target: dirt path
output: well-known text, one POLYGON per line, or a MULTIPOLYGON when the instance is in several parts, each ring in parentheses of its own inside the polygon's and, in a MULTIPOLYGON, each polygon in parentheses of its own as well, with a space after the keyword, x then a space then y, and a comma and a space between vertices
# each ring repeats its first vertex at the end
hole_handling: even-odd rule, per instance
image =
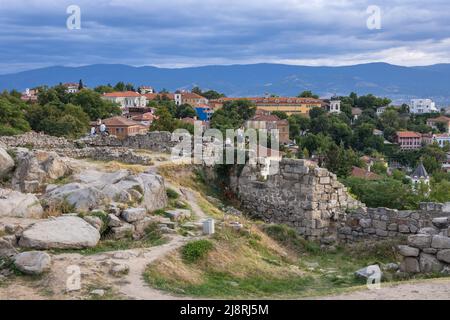
POLYGON ((410 282, 406 283, 400 283, 392 285, 384 285, 378 290, 372 290, 364 289, 348 293, 341 294, 316 298, 313 299, 328 300, 450 300, 450 278, 442 278, 440 279, 434 279, 410 282))

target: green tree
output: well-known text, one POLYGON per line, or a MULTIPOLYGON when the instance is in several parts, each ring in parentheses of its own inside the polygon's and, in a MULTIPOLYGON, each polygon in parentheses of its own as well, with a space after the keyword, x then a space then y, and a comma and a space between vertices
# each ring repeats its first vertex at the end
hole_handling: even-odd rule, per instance
POLYGON ((121 114, 121 110, 119 106, 109 101, 102 99, 100 94, 94 91, 90 90, 83 90, 75 94, 71 95, 70 102, 73 104, 81 106, 84 112, 89 115, 90 119, 93 120, 102 119, 121 114))
POLYGON ((8 98, 4 96, 0 96, 0 135, 14 135, 23 133, 30 130, 30 126, 25 117, 24 110, 22 109, 16 104, 11 103, 8 98))
POLYGON ((298 97, 303 98, 312 98, 317 99, 320 97, 317 95, 312 93, 312 91, 308 90, 309 91, 304 91, 299 94, 298 97))

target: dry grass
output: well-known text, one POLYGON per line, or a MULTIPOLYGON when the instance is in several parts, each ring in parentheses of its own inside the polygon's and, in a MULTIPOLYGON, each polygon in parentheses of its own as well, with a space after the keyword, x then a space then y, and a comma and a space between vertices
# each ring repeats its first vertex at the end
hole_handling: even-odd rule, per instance
POLYGON ((115 161, 110 161, 112 162, 107 162, 102 164, 102 168, 106 171, 113 172, 121 170, 127 170, 134 174, 139 174, 145 172, 148 168, 148 166, 127 164, 115 161))

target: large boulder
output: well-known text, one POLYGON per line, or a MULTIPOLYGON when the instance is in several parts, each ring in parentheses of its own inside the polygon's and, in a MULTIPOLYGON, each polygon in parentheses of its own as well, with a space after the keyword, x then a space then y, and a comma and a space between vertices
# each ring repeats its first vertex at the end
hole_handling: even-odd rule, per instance
POLYGON ((439 235, 434 235, 432 239, 432 241, 431 245, 433 248, 440 249, 450 249, 450 237, 443 236, 439 235))
POLYGON ((44 212, 42 207, 39 201, 34 194, 26 194, 16 191, 5 189, 0 189, 0 217, 8 217, 31 218, 42 218, 44 212))
POLYGON ((450 249, 445 249, 447 250, 442 250, 437 253, 437 259, 439 260, 447 263, 450 264, 450 249))
POLYGON ((414 235, 410 235, 408 238, 408 245, 413 247, 421 249, 430 247, 432 238, 432 236, 428 234, 418 234, 414 235))
POLYGON ((436 273, 441 271, 443 267, 443 265, 434 255, 423 253, 422 254, 421 252, 419 261, 420 267, 421 272, 426 273, 436 273))
POLYGON ((15 165, 14 161, 4 148, 0 147, 0 178, 1 178, 8 174, 13 169, 15 165))
POLYGON ((399 245, 398 248, 400 255, 407 257, 415 257, 419 256, 419 252, 420 250, 416 248, 404 245, 399 245))
POLYGON ((19 246, 27 248, 42 249, 79 249, 91 247, 95 247, 100 239, 100 235, 99 231, 84 220, 75 216, 63 216, 57 218, 38 222, 34 224, 27 229, 23 231, 22 235, 19 240, 19 246))
POLYGON ((416 259, 418 258, 409 257, 405 257, 403 261, 400 266, 400 271, 408 273, 418 273, 420 272, 420 268, 419 261, 416 259))
POLYGON ((12 179, 12 185, 14 189, 26 192, 35 193, 41 191, 44 184, 52 180, 54 180, 70 174, 72 171, 66 160, 58 156, 55 152, 41 151, 31 151, 24 149, 20 149, 17 153, 17 166, 12 179))
POLYGON ((51 258, 47 253, 39 251, 32 251, 28 252, 18 253, 14 258, 14 264, 17 269, 24 273, 32 275, 38 275, 50 269, 51 262, 51 258))
POLYGON ((65 201, 74 206, 76 211, 87 211, 101 206, 111 202, 126 203, 134 202, 135 206, 144 208, 150 211, 161 209, 167 206, 168 201, 163 178, 155 173, 144 173, 136 175, 126 170, 119 170, 111 173, 94 170, 87 170, 73 177, 76 182, 61 186, 51 186, 47 191, 45 197, 49 202, 58 201, 65 201))
POLYGON ((45 200, 50 204, 57 206, 64 202, 72 206, 75 211, 80 212, 87 212, 99 207, 107 203, 108 199, 100 190, 92 186, 80 183, 70 183, 57 187, 52 187, 45 195, 45 200))
POLYGON ((0 258, 11 258, 17 254, 18 252, 10 242, 4 239, 0 239, 0 258))

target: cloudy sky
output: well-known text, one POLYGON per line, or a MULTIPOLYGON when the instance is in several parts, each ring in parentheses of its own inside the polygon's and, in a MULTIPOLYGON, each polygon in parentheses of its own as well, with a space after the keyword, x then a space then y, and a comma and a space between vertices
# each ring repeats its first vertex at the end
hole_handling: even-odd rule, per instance
POLYGON ((344 65, 380 61, 401 65, 425 65, 450 62, 450 1, 444 0, 216 0, 0 0, 0 74, 8 73, 54 65, 74 66, 99 63, 120 63, 138 66, 147 65, 166 67, 179 67, 218 64, 255 63, 264 62, 306 65, 344 65), (66 11, 69 5, 78 5, 81 10, 81 30, 69 30, 65 24, 69 16, 66 11), (371 15, 366 9, 373 4, 381 8, 381 29, 369 29, 366 24, 371 15))

